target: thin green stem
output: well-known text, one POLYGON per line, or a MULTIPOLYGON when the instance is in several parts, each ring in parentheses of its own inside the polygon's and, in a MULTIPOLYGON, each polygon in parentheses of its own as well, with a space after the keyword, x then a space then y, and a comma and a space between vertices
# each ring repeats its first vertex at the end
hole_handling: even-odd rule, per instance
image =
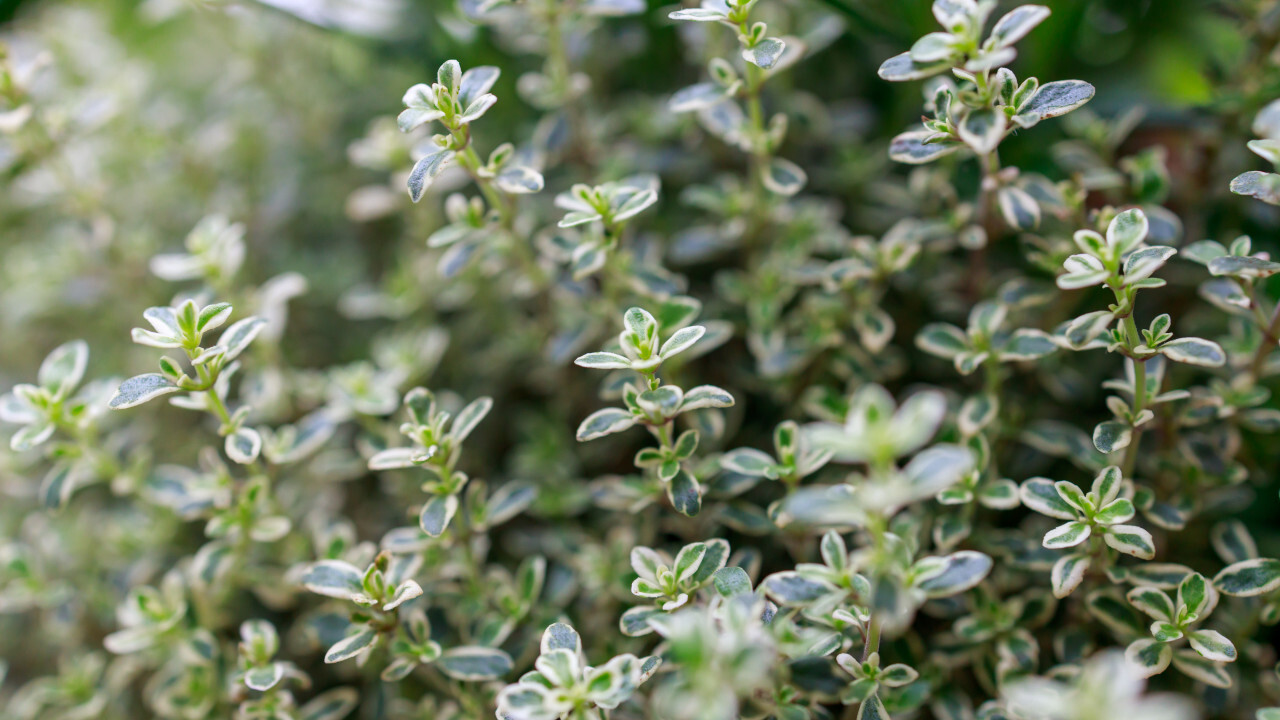
MULTIPOLYGON (((1147 399, 1146 394, 1146 360, 1129 359, 1133 366, 1134 381, 1133 392, 1133 406, 1132 410, 1135 417, 1145 409, 1147 399)), ((1133 428, 1130 443, 1126 449, 1122 467, 1122 474, 1127 477, 1131 476, 1135 463, 1143 428, 1139 426, 1133 428)), ((1140 344, 1140 336, 1135 322, 1131 313, 1122 320, 1126 336, 1126 340, 1130 349, 1135 348, 1140 344)))

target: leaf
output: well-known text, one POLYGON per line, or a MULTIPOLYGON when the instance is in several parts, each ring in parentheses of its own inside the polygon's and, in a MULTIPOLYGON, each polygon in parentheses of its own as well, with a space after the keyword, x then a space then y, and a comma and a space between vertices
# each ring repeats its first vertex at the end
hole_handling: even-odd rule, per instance
POLYGON ((701 506, 701 488, 695 477, 682 467, 667 485, 667 495, 676 511, 690 517, 697 515, 701 506))
POLYGON ((218 344, 226 348, 223 357, 226 362, 237 358, 267 325, 267 318, 251 316, 242 319, 228 327, 219 338, 218 344))
POLYGON ((985 578, 992 568, 992 559, 983 553, 965 550, 957 552, 944 558, 945 563, 941 572, 918 584, 918 588, 926 593, 929 598, 949 597, 973 588, 985 578))
POLYGON ((705 327, 696 325, 683 328, 675 332, 661 347, 659 351, 659 358, 665 360, 689 348, 701 338, 706 331, 705 327))
POLYGON ((573 363, 578 366, 593 369, 630 369, 631 363, 629 359, 619 354, 607 352, 592 352, 578 357, 573 363))
POLYGON ((1280 272, 1280 263, 1252 256, 1227 255, 1211 259, 1207 264, 1210 274, 1217 276, 1228 276, 1246 278, 1262 278, 1269 277, 1280 272))
POLYGON ((1015 331, 1005 345, 1000 348, 999 356, 1002 361, 1024 361, 1033 360, 1047 355, 1057 350, 1056 346, 1049 335, 1043 331, 1037 329, 1023 328, 1015 331))
POLYGON ((1056 561, 1051 570, 1051 583, 1053 595, 1059 599, 1064 598, 1071 594, 1082 581, 1091 563, 1090 557, 1083 554, 1073 553, 1064 556, 1056 561))
POLYGON ((786 47, 785 41, 777 38, 765 37, 751 47, 742 49, 742 56, 746 61, 766 70, 773 68, 786 47))
POLYGON ((777 477, 777 465, 774 458, 763 452, 752 448, 738 448, 722 455, 719 462, 723 469, 755 477, 777 477))
POLYGON ((407 187, 411 200, 415 203, 419 201, 426 190, 452 159, 455 155, 454 151, 444 149, 427 154, 416 162, 408 178, 407 187))
POLYGON ((887 81, 900 82, 921 79, 935 75, 950 69, 951 65, 949 59, 936 62, 917 62, 912 59, 910 50, 885 60, 878 70, 879 77, 887 81))
POLYGON ((403 103, 408 107, 397 116, 397 123, 401 132, 409 132, 424 124, 444 117, 444 113, 437 108, 434 93, 429 85, 421 83, 412 86, 407 90, 402 99, 403 103))
POLYGON ((762 169, 761 178, 764 187, 774 193, 789 197, 799 192, 807 184, 807 175, 801 167, 790 161, 782 158, 772 157, 767 167, 762 169))
POLYGON ((61 345, 56 348, 46 356, 39 369, 37 377, 38 384, 56 397, 65 397, 80 383, 86 368, 89 355, 89 346, 84 340, 74 340, 61 345))
POLYGON ((1011 186, 1000 187, 997 193, 998 205, 1006 223, 1013 229, 1023 231, 1035 229, 1039 226, 1041 219, 1041 211, 1038 203, 1025 191, 1019 188, 1011 186))
POLYGON ((1192 337, 1175 339, 1161 346, 1158 350, 1171 360, 1178 362, 1205 367, 1222 367, 1226 361, 1226 356, 1223 350, 1218 344, 1208 340, 1192 337))
POLYGON ((1023 504, 1036 512, 1053 518, 1065 520, 1075 520, 1077 516, 1077 511, 1061 498, 1055 486, 1054 482, 1044 478, 1033 478, 1024 482, 1020 488, 1019 494, 1023 504))
POLYGON ((1252 197, 1272 205, 1280 205, 1280 175, 1258 171, 1248 171, 1237 176, 1230 182, 1230 191, 1236 194, 1252 197))
POLYGON ((358 704, 359 696, 355 688, 345 687, 339 687, 321 693, 301 707, 297 712, 298 720, 340 720, 348 715, 358 704))
POLYGON ((1246 560, 1229 565, 1217 574, 1214 579, 1214 586, 1225 594, 1238 597, 1250 597, 1268 594, 1280 588, 1280 560, 1268 558, 1246 560))
POLYGON ((718 594, 724 597, 733 597, 737 595, 748 594, 752 592, 751 581, 745 570, 740 567, 733 566, 720 569, 713 576, 713 584, 718 594))
POLYGON ((1087 523, 1074 521, 1059 526, 1045 534, 1042 545, 1050 549, 1062 549, 1078 545, 1090 537, 1091 529, 1087 523))
POLYGON ((444 652, 435 664, 443 673, 456 680, 469 681, 491 680, 503 677, 511 671, 513 664, 511 657, 504 651, 494 648, 474 646, 465 646, 448 649, 444 652))
POLYGON ((1155 550, 1152 537, 1146 530, 1138 526, 1126 525, 1114 525, 1107 528, 1103 538, 1107 545, 1120 552, 1146 560, 1154 558, 1155 550))
POLYGON ((458 85, 457 92, 460 103, 464 106, 468 106, 478 98, 491 90, 500 76, 500 68, 493 66, 476 66, 463 73, 458 85))
POLYGON ((1163 246, 1153 246, 1137 250, 1128 255, 1124 262, 1123 269, 1125 285, 1130 285, 1139 280, 1149 277, 1162 266, 1178 251, 1174 248, 1163 246))
POLYGON ((1209 605, 1211 599, 1209 586, 1205 578, 1198 573, 1191 573, 1185 577, 1179 585, 1177 594, 1179 607, 1185 607, 1187 611, 1202 619, 1204 611, 1209 605))
POLYGON ((1006 115, 993 107, 969 111, 961 120, 957 128, 960 139, 979 155, 986 155, 994 151, 1003 138, 1007 127, 1006 115))
POLYGON ((459 411, 452 424, 449 433, 456 442, 460 443, 466 439, 480 422, 487 416, 493 405, 493 400, 489 397, 481 397, 476 399, 459 411))
POLYGON ((1187 636, 1189 643, 1194 650, 1206 659, 1217 662, 1234 662, 1237 657, 1237 652, 1231 641, 1221 634, 1215 631, 1206 629, 1200 629, 1190 632, 1187 636))
POLYGON ((966 147, 963 143, 952 141, 926 142, 931 139, 937 137, 937 133, 927 130, 905 132, 898 135, 891 142, 889 148, 889 156, 891 160, 906 164, 925 164, 951 154, 966 147))
POLYGON ((367 627, 352 635, 348 636, 336 643, 329 649, 324 658, 326 664, 341 662, 371 649, 377 641, 378 635, 375 630, 367 627))
POLYGON ((1204 658, 1192 649, 1180 649, 1175 652, 1172 661, 1173 666, 1182 673, 1198 681, 1217 688, 1229 688, 1232 684, 1231 676, 1227 672, 1225 666, 1220 663, 1204 658))
POLYGON ((668 102, 668 107, 672 112, 681 113, 701 110, 712 106, 726 97, 726 90, 714 82, 703 82, 683 88, 675 93, 668 102))
POLYGON ((617 408, 605 408, 591 414, 579 425, 576 436, 578 441, 583 442, 599 438, 609 434, 620 432, 629 428, 638 421, 630 412, 617 408))
POLYGON ((234 462, 245 465, 251 464, 257 460, 262 448, 262 438, 258 432, 250 428, 239 428, 233 433, 227 436, 224 445, 227 456, 234 462))
POLYGON ((540 653, 544 654, 557 649, 566 649, 578 653, 582 653, 582 646, 581 637, 573 627, 565 623, 554 623, 545 629, 540 642, 540 653))
POLYGON ((1084 105, 1095 95, 1095 89, 1091 84, 1077 79, 1051 82, 1041 85, 1037 91, 1018 111, 1020 116, 1029 115, 1035 118, 1035 122, 1065 114, 1084 105))
POLYGON ((328 559, 310 564, 298 582, 309 591, 325 596, 343 599, 349 599, 363 592, 362 583, 363 574, 358 568, 344 561, 328 559))
POLYGON ((503 168, 494 179, 495 186, 503 192, 510 194, 531 194, 540 192, 544 187, 545 182, 543 175, 536 170, 526 166, 514 165, 503 168))
POLYGON ((866 700, 862 702, 857 713, 856 720, 891 720, 887 710, 878 695, 873 695, 866 700))
POLYGON ((1049 7, 1036 5, 1023 5, 1012 10, 1000 18, 991 30, 989 37, 997 47, 1007 47, 1020 40, 1050 15, 1049 7))
POLYGON ((259 691, 266 691, 272 688, 284 677, 284 665, 280 663, 270 663, 264 666, 251 668, 245 673, 244 682, 251 689, 259 691))
POLYGON ((924 326, 916 336, 915 343, 918 348, 933 355, 947 359, 952 359, 961 353, 969 350, 969 340, 965 332, 956 326, 944 323, 931 323, 924 326))
POLYGON ((1171 646, 1167 643, 1160 642, 1150 638, 1136 640, 1125 649, 1125 657, 1129 664, 1138 670, 1142 677, 1148 678, 1161 673, 1169 666, 1173 653, 1171 646))
POLYGON ((433 497, 425 503, 420 513, 419 522, 421 529, 431 537, 438 537, 444 533, 457 510, 459 505, 459 501, 457 495, 438 495, 433 497))
POLYGON ((681 413, 693 410, 707 408, 726 408, 734 405, 734 399, 728 391, 713 385, 702 385, 694 388, 685 393, 680 408, 681 413))
POLYGON ((659 608, 652 606, 632 607, 623 613, 619 622, 621 632, 628 637, 639 637, 652 633, 653 629, 649 624, 649 619, 663 613, 659 608))
POLYGON ((1095 427, 1093 435, 1093 442, 1098 451, 1108 454, 1116 452, 1129 446, 1132 439, 1132 427, 1126 422, 1112 420, 1100 423, 1095 427))
POLYGON ((825 582, 803 576, 794 571, 782 571, 768 576, 762 583, 762 587, 769 596, 780 604, 786 606, 803 606, 813 602, 835 591, 833 586, 825 582))
POLYGON ((669 13, 669 18, 675 20, 682 20, 700 22, 715 22, 724 21, 728 18, 725 13, 714 9, 695 8, 693 9, 683 9, 669 13))
POLYGON ((1126 595, 1126 598, 1131 605, 1156 620, 1165 621, 1171 621, 1175 618, 1176 609, 1174 604, 1167 594, 1155 587, 1140 587, 1132 588, 1126 595))
POLYGON ((129 378, 123 382, 109 404, 110 409, 124 409, 136 406, 158 397, 182 390, 165 376, 158 373, 149 373, 129 378))

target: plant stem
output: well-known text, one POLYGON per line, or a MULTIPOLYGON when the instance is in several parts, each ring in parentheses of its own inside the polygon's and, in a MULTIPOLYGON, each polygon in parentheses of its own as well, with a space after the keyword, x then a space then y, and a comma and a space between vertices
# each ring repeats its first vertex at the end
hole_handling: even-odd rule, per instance
MULTIPOLYGON (((1145 360, 1131 359, 1133 365, 1134 375, 1133 398, 1133 413, 1135 417, 1142 412, 1146 404, 1146 371, 1145 360)), ((1122 467, 1122 473, 1126 478, 1131 476, 1135 463, 1143 428, 1139 426, 1133 428, 1130 443, 1126 449, 1122 467)), ((1140 344, 1139 334, 1131 312, 1123 321, 1127 342, 1132 349, 1140 344)))

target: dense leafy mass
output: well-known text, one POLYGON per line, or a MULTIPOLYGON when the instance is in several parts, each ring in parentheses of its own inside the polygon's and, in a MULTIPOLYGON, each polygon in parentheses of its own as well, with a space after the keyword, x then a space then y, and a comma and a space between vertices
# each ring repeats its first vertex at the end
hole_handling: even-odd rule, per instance
POLYGON ((1273 0, 1064 1, 1051 7, 982 0, 701 0, 489 0, 321 3, 124 0, 26 6, 0 36, 0 422, 0 718, 520 720, 1048 720, 1280 719, 1275 625, 1279 622, 1280 310, 1275 249, 1280 205, 1280 161, 1280 5, 1273 0))

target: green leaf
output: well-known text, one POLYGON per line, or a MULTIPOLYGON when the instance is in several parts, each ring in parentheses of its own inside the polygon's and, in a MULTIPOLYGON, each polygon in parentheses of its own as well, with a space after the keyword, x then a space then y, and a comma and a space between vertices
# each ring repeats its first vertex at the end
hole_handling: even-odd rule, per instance
POLYGON ((57 347, 45 358, 39 369, 37 377, 38 384, 58 398, 66 397, 80 382, 83 377, 87 364, 89 353, 88 344, 82 340, 73 340, 57 347))
POLYGON ((1231 678, 1223 664, 1208 659, 1201 656, 1193 649, 1180 649, 1175 651, 1172 661, 1173 666, 1182 673, 1198 681, 1217 688, 1229 688, 1232 684, 1231 678))
POLYGON ((1000 18, 993 27, 989 35, 989 39, 994 42, 996 47, 1007 47, 1019 41, 1051 14, 1048 7, 1037 5, 1023 5, 1010 11, 1000 18))
POLYGON ((1126 599, 1136 608, 1156 620, 1165 621, 1174 621, 1176 611, 1174 603, 1166 593, 1154 587, 1140 587, 1132 588, 1126 595, 1126 599))
POLYGON ((807 184, 807 175, 801 167, 790 161, 782 158, 775 157, 770 159, 769 164, 761 170, 761 180, 764 187, 774 193, 789 197, 799 192, 807 184))
POLYGON ((1204 658, 1217 662, 1234 662, 1237 657, 1236 649, 1230 640, 1216 631, 1205 629, 1200 629, 1190 632, 1187 636, 1191 647, 1204 658))
POLYGON ((719 461, 722 468, 726 470, 754 477, 777 477, 777 465, 774 458, 763 452, 752 448, 738 448, 728 452, 721 456, 719 461))
POLYGON ((1128 447, 1132 441, 1132 427, 1129 423, 1115 420, 1101 422, 1095 427, 1093 435, 1094 446, 1102 453, 1111 454, 1128 447))
POLYGON ((305 704, 297 712, 297 720, 341 720, 350 714, 358 704, 359 696, 355 688, 345 687, 339 687, 321 693, 305 704))
POLYGON ((423 531, 432 537, 438 537, 444 533, 458 508, 459 501, 456 495, 436 495, 424 504, 419 516, 419 525, 423 531))
POLYGON ((637 418, 625 410, 617 408, 606 408, 597 411, 588 416, 578 427, 576 437, 578 441, 583 442, 595 439, 625 430, 637 423, 637 418))
POLYGON ((915 345, 923 351, 942 358, 953 359, 959 354, 970 349, 968 336, 958 327, 944 323, 931 323, 924 326, 915 338, 915 345))
POLYGON ((957 552, 943 558, 944 562, 942 570, 917 585, 930 598, 949 597, 966 591, 974 587, 983 580, 992 569, 993 563, 990 557, 980 552, 966 550, 957 552))
POLYGON ((586 368, 597 369, 625 369, 630 368, 631 363, 629 359, 619 354, 607 352, 592 352, 579 357, 574 361, 575 365, 586 368))
POLYGON ((719 569, 713 576, 713 584, 718 594, 725 597, 731 597, 752 592, 752 587, 750 579, 745 570, 740 567, 732 566, 719 569))
POLYGON ((1095 94, 1095 88, 1087 82, 1076 80, 1065 80, 1052 82, 1041 85, 1034 95, 1018 109, 1019 116, 1029 116, 1035 119, 1032 125, 1041 120, 1063 115, 1086 104, 1095 94))
POLYGON ((1139 671, 1142 677, 1150 677, 1162 673, 1169 665, 1173 655, 1173 651, 1170 645, 1150 638, 1136 640, 1125 649, 1125 657, 1128 662, 1139 671))
POLYGON ((1226 356, 1223 350, 1218 344, 1208 340, 1192 337, 1175 339, 1161 346, 1158 350, 1171 360, 1178 362, 1205 367, 1222 367, 1226 361, 1226 356))
POLYGON ((658 355, 665 360, 689 348, 701 338, 705 332, 705 327, 696 325, 683 328, 675 332, 661 347, 658 355))
POLYGON ((1067 597, 1078 587, 1091 563, 1090 556, 1083 554, 1073 553, 1064 556, 1056 561, 1051 570, 1051 583, 1053 595, 1059 599, 1067 597))
POLYGON ((454 157, 454 151, 442 149, 427 154, 416 162, 408 178, 407 187, 411 200, 415 203, 419 201, 426 190, 454 157))
POLYGON ((372 648, 378 640, 378 633, 371 628, 365 627, 358 632, 348 636, 336 643, 329 649, 324 658, 326 664, 337 663, 351 658, 372 648))
POLYGON ((324 596, 342 599, 349 599, 362 592, 362 582, 363 574, 359 569, 347 562, 329 559, 312 563, 303 574, 299 581, 307 590, 324 596))
POLYGON ((1114 525, 1107 528, 1103 538, 1107 545, 1120 552, 1146 560, 1154 558, 1155 550, 1152 537, 1146 530, 1138 526, 1126 525, 1114 525))
POLYGON ((1214 585, 1225 594, 1238 597, 1251 597, 1270 593, 1280 588, 1280 560, 1268 558, 1259 558, 1235 563, 1223 569, 1214 579, 1214 585))
POLYGON ((435 664, 443 673, 456 680, 467 681, 477 681, 497 679, 506 675, 511 671, 513 664, 511 657, 504 651, 494 648, 474 646, 454 647, 443 652, 435 664))
POLYGON ((1034 511, 1053 518, 1064 520, 1075 520, 1078 514, 1076 510, 1061 497, 1053 481, 1043 478, 1033 478, 1024 482, 1020 488, 1019 494, 1023 504, 1034 511))
POLYGON ((1095 521, 1104 525, 1113 525, 1126 522, 1133 518, 1135 511, 1131 501, 1125 498, 1118 498, 1100 509, 1094 517, 1095 521))
POLYGON ((1023 231, 1032 230, 1039 226, 1041 219, 1041 211, 1039 205, 1032 196, 1022 189, 1012 186, 1003 186, 997 192, 998 206, 1005 221, 1012 229, 1023 231))
POLYGON ((1203 619, 1203 611, 1208 607, 1210 599, 1210 589, 1204 576, 1198 573, 1191 573, 1184 578, 1180 584, 1177 593, 1177 605, 1181 608, 1185 608, 1187 612, 1196 615, 1199 619, 1203 619))
POLYGON ((969 111, 962 119, 957 128, 957 132, 961 140, 979 155, 985 155, 993 152, 1003 139, 1007 126, 1006 117, 1003 112, 993 108, 983 108, 969 111))
POLYGON ((783 571, 772 574, 763 580, 762 586, 767 594, 781 605, 788 606, 801 606, 806 605, 834 591, 835 587, 828 583, 803 576, 794 571, 783 571))
POLYGON ((632 607, 623 613, 619 622, 621 632, 628 637, 639 637, 652 633, 653 629, 649 624, 649 619, 655 616, 663 614, 659 608, 652 606, 632 607))
POLYGON ((935 75, 950 69, 951 64, 949 59, 932 62, 916 62, 909 51, 885 60, 878 70, 879 77, 885 80, 893 82, 900 82, 921 79, 935 75))
POLYGON ((769 37, 761 40, 751 47, 742 50, 742 56, 746 61, 766 70, 773 68, 785 49, 786 45, 781 39, 769 37))
POLYGON ((480 397, 470 403, 459 411, 452 424, 449 433, 456 443, 460 443, 465 440, 490 411, 493 405, 493 400, 489 397, 480 397))
POLYGON ((1062 549, 1078 545, 1090 537, 1091 529, 1087 523, 1075 521, 1061 525, 1047 533, 1043 539, 1043 547, 1051 549, 1062 549))
POLYGON ((181 389, 165 376, 158 373, 150 373, 126 379, 120 386, 117 392, 108 404, 111 409, 124 409, 139 405, 160 396, 180 391, 181 389))
POLYGON ((1272 205, 1280 205, 1280 175, 1258 171, 1248 171, 1234 178, 1230 184, 1230 191, 1236 194, 1252 197, 1272 205))
POLYGON ((690 517, 697 515, 701 507, 701 488, 695 477, 686 470, 682 468, 667 485, 667 495, 676 511, 690 517))
POLYGON ((965 148, 963 143, 951 141, 928 142, 938 135, 928 130, 906 132, 898 135, 891 142, 889 148, 889 156, 891 160, 906 164, 924 164, 929 163, 965 148))
POLYGON ((1280 273, 1280 263, 1252 256, 1244 256, 1229 255, 1214 258, 1207 263, 1211 275, 1261 279, 1280 273))

